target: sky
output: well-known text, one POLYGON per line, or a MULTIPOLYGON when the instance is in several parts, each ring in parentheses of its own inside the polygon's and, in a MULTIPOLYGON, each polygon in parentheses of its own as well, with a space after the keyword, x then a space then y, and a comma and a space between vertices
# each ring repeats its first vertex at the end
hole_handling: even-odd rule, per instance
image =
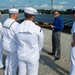
MULTIPOLYGON (((41 9, 50 10, 51 6, 51 0, 0 0, 0 9, 8 9, 13 7, 14 4, 15 8, 22 9, 24 9, 26 7, 31 7, 29 6, 36 8, 37 9, 41 9)), ((75 0, 53 0, 53 7, 52 5, 53 9, 58 10, 64 10, 72 8, 75 6, 75 0)))

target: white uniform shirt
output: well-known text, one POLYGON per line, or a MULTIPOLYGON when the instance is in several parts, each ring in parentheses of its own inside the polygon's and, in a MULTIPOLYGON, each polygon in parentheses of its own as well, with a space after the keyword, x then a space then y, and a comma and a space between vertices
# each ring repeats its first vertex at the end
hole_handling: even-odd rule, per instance
POLYGON ((72 43, 73 41, 73 35, 75 32, 75 22, 74 22, 71 30, 72 38, 72 43))
POLYGON ((14 20, 10 18, 9 18, 4 22, 3 26, 4 30, 3 28, 3 46, 5 50, 9 51, 13 52, 11 51, 16 51, 17 47, 17 42, 16 44, 14 37, 15 35, 14 31, 18 30, 17 29, 17 27, 18 23, 14 20))
POLYGON ((0 39, 2 39, 3 35, 3 28, 2 30, 3 26, 2 28, 2 23, 0 23, 0 39))
POLYGON ((34 58, 34 60, 38 60, 39 58, 39 54, 42 48, 43 48, 44 38, 43 32, 40 27, 36 25, 31 21, 25 20, 27 21, 22 22, 18 27, 18 31, 16 35, 17 40, 18 44, 18 54, 19 58, 23 59, 27 60, 25 59, 29 60, 33 61, 34 58), (32 59, 32 60, 31 60, 31 59, 32 59))

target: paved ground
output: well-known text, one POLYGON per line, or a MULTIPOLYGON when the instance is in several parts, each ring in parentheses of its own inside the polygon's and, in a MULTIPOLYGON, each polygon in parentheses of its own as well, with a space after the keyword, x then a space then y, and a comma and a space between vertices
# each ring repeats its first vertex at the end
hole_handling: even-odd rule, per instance
MULTIPOLYGON (((69 51, 71 39, 71 35, 67 33, 62 33, 61 36, 61 50, 62 56, 61 54, 61 59, 57 61, 54 61, 54 57, 51 56, 46 53, 51 52, 52 48, 51 44, 52 46, 51 41, 51 32, 52 34, 51 30, 43 28, 44 33, 45 37, 44 47, 42 52, 41 53, 40 64, 39 71, 39 75, 68 75, 69 73, 69 65, 70 67, 69 60, 69 51)), ((3 70, 0 70, 0 75, 3 75, 3 70)))

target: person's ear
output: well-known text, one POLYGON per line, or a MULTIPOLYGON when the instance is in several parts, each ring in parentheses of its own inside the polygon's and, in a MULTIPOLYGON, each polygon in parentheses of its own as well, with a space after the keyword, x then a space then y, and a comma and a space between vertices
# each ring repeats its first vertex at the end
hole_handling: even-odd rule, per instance
POLYGON ((14 17, 15 17, 15 14, 11 15, 14 17))

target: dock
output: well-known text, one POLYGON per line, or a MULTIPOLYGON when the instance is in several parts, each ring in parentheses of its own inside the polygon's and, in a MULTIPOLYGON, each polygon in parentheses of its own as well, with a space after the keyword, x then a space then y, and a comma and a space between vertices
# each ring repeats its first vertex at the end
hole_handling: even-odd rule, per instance
MULTIPOLYGON (((40 56, 40 62, 39 66, 40 64, 39 69, 39 75, 69 75, 70 63, 70 52, 69 54, 70 50, 71 38, 71 34, 64 31, 61 33, 61 59, 57 61, 55 61, 53 56, 48 55, 47 53, 52 51, 52 43, 51 42, 52 38, 51 40, 52 31, 50 29, 42 28, 42 29, 44 33, 45 38, 44 41, 44 46, 40 56)), ((3 70, 0 70, 0 75, 3 75, 3 70)), ((66 31, 68 31, 67 29, 66 31)), ((4 58, 5 60, 5 57, 4 58)))

